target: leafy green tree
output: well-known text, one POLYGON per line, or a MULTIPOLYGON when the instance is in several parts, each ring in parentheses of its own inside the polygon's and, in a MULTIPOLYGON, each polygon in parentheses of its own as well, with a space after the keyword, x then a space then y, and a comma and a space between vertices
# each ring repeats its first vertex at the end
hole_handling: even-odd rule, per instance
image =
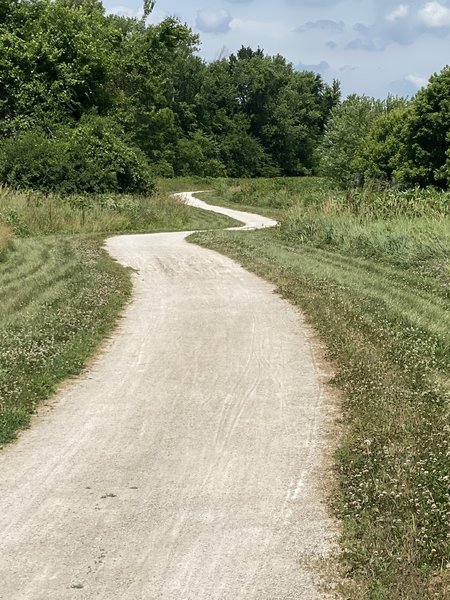
POLYGON ((210 176, 214 177, 223 176, 226 174, 223 163, 219 160, 217 143, 213 139, 209 138, 197 131, 188 137, 179 139, 175 153, 174 168, 176 175, 190 175, 194 173, 201 176, 210 176))
POLYGON ((450 141, 449 137, 450 127, 450 67, 445 67, 442 72, 431 77, 428 86, 419 91, 413 101, 411 109, 408 113, 408 118, 402 131, 401 142, 404 148, 402 163, 397 165, 396 171, 399 178, 405 183, 423 186, 431 185, 441 188, 447 188, 450 184, 450 141))
POLYGON ((146 20, 150 15, 154 8, 155 4, 155 0, 144 0, 143 7, 143 19, 146 20))
POLYGON ((1 177, 12 185, 37 187, 46 190, 85 191, 147 189, 145 181, 136 180, 136 164, 147 174, 149 161, 153 174, 182 174, 250 176, 310 173, 315 167, 314 152, 321 138, 329 112, 339 100, 339 85, 327 86, 317 74, 299 73, 281 56, 266 56, 261 49, 242 48, 229 58, 206 64, 197 54, 199 40, 188 27, 172 17, 157 25, 148 25, 148 18, 156 3, 152 0, 144 0, 142 19, 106 15, 101 0, 0 0, 0 141, 1 177), (86 149, 85 158, 81 155, 83 143, 86 149), (26 161, 33 167, 26 173, 26 161))
POLYGON ((360 159, 363 149, 365 140, 375 122, 386 110, 386 103, 366 96, 351 95, 343 102, 332 110, 329 122, 326 127, 325 135, 319 150, 320 166, 322 173, 328 176, 342 187, 350 187, 361 184, 363 180, 363 171, 360 159))
POLYGON ((272 175, 286 174, 295 175, 310 172, 314 167, 314 151, 322 134, 330 109, 339 100, 339 86, 335 83, 333 88, 324 84, 320 76, 307 72, 299 73, 281 56, 266 56, 263 51, 242 47, 237 54, 208 65, 204 83, 199 93, 198 114, 202 127, 219 140, 222 158, 229 174, 272 175))
POLYGON ((61 127, 50 137, 40 130, 26 131, 19 133, 16 138, 6 139, 0 142, 0 180, 15 188, 33 188, 46 192, 79 193, 129 192, 147 194, 153 190, 153 182, 146 158, 139 149, 130 145, 125 139, 117 124, 108 118, 96 116, 89 116, 83 118, 75 128, 61 127))
POLYGON ((363 175, 365 180, 378 180, 386 182, 399 181, 399 170, 405 159, 405 146, 402 139, 404 130, 408 123, 410 108, 409 104, 406 100, 398 99, 397 105, 375 119, 360 148, 359 154, 355 159, 354 163, 358 171, 363 175))
POLYGON ((110 78, 115 45, 119 34, 110 21, 105 19, 103 5, 97 0, 29 0, 22 2, 14 1, 6 10, 3 3, 4 20, 0 26, 0 123, 0 133, 11 134, 36 124, 49 126, 72 119, 77 120, 87 111, 94 109, 104 114, 113 103, 114 91, 110 78))
POLYGON ((188 74, 194 72, 199 59, 192 57, 198 40, 188 28, 170 17, 156 26, 146 26, 141 22, 131 23, 131 29, 124 38, 116 79, 117 87, 120 91, 120 99, 117 103, 114 115, 131 134, 136 144, 143 149, 151 162, 168 161, 173 156, 178 139, 186 133, 193 116, 190 112, 191 90, 192 85, 187 80, 188 74))
POLYGON ((267 124, 263 127, 263 137, 273 159, 279 166, 282 173, 288 175, 294 175, 311 173, 315 166, 315 159, 314 152, 321 138, 327 115, 324 111, 324 105, 322 98, 326 88, 319 75, 309 72, 295 73, 291 74, 289 83, 281 89, 273 104, 267 124))
POLYGON ((220 156, 222 161, 225 166, 227 175, 231 177, 240 177, 273 176, 279 174, 278 170, 264 150, 260 142, 244 129, 240 130, 236 127, 235 131, 231 131, 220 139, 220 156))

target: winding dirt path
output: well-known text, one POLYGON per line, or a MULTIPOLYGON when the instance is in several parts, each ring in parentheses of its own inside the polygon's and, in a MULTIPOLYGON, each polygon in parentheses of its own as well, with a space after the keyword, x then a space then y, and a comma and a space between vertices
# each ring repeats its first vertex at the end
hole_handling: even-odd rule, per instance
MULTIPOLYGON (((335 543, 335 528, 324 507, 318 467, 323 459, 326 437, 324 433, 332 408, 323 392, 323 374, 316 368, 310 337, 297 312, 274 293, 272 286, 244 270, 229 258, 185 242, 186 233, 114 237, 107 242, 109 251, 121 262, 136 269, 134 297, 112 339, 87 373, 61 392, 51 406, 18 441, 0 452, 0 599, 5 600, 322 600, 329 597, 316 586, 315 561, 328 556, 335 543)), ((266 218, 214 208, 244 221, 249 228, 274 224, 266 218)), ((188 202, 200 205, 191 195, 183 195, 188 202)))

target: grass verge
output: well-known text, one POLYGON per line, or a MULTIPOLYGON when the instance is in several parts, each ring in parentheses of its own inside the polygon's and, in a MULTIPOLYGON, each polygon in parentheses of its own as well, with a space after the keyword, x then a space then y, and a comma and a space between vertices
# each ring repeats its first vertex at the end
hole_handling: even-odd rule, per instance
POLYGON ((6 261, 0 262, 0 390, 0 445, 11 440, 18 430, 27 426, 31 415, 40 401, 49 397, 61 381, 79 373, 100 342, 114 327, 117 317, 131 293, 131 282, 127 271, 111 259, 101 247, 101 238, 48 237, 44 238, 14 240, 6 261))
MULTIPOLYGON (((196 234, 191 238, 195 242, 233 257, 250 270, 275 283, 282 295, 300 307, 327 345, 330 359, 337 367, 335 382, 343 392, 343 419, 344 433, 336 459, 339 492, 333 506, 343 522, 343 558, 348 570, 345 596, 355 600, 443 600, 450 595, 450 456, 449 448, 450 356, 450 225, 439 209, 424 205, 420 210, 410 205, 408 211, 417 210, 421 217, 405 216, 404 209, 391 218, 366 216, 348 206, 338 210, 341 200, 336 197, 334 210, 317 196, 315 228, 303 227, 314 211, 305 207, 306 194, 296 204, 292 203, 277 229, 251 233, 215 232, 196 234), (400 232, 411 238, 408 245, 391 243, 400 232), (360 228, 352 234, 351 223, 360 228)), ((370 212, 374 207, 362 207, 358 210, 370 212)))

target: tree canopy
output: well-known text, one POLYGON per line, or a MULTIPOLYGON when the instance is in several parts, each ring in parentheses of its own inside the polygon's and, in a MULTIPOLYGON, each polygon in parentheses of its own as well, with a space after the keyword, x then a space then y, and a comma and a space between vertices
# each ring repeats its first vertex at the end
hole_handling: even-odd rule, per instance
POLYGON ((347 187, 373 180, 405 186, 432 186, 446 190, 450 185, 450 67, 445 67, 440 73, 432 76, 428 85, 419 91, 413 99, 392 98, 382 101, 360 96, 352 96, 333 108, 319 152, 322 172, 328 174, 340 185, 347 187))
POLYGON ((207 64, 197 54, 199 39, 188 27, 172 17, 157 25, 147 25, 147 18, 156 2, 145 0, 141 20, 107 14, 100 0, 0 0, 0 179, 11 185, 81 191, 95 190, 94 174, 102 171, 107 157, 109 174, 99 187, 123 190, 144 190, 151 173, 167 175, 182 174, 248 176, 310 173, 315 168, 314 152, 320 140, 331 109, 339 100, 338 84, 329 87, 318 74, 297 71, 282 56, 266 56, 261 49, 244 48, 227 58, 207 64), (79 157, 80 139, 90 150, 90 168, 79 157), (144 170, 143 177, 129 176, 137 168, 144 170), (33 176, 26 174, 25 164, 32 162, 33 176), (59 167, 51 166, 56 155, 60 157, 59 167))

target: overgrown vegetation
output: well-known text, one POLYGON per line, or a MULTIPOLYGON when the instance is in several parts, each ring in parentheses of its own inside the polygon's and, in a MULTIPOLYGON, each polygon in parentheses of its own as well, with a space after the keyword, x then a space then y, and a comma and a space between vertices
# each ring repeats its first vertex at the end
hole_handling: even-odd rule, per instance
POLYGON ((25 237, 56 234, 134 232, 147 232, 207 229, 232 226, 236 222, 226 217, 190 207, 170 195, 161 193, 154 194, 149 198, 138 196, 112 194, 60 196, 52 194, 48 195, 31 191, 18 192, 5 187, 0 187, 0 221, 7 225, 18 236, 25 237))
POLYGON ((11 231, 9 227, 2 223, 0 223, 0 249, 4 249, 7 245, 9 242, 11 238, 11 231))
POLYGON ((153 191, 154 185, 146 157, 138 148, 127 145, 117 124, 106 118, 90 116, 82 119, 77 125, 71 128, 60 126, 52 133, 52 137, 40 130, 20 131, 12 138, 6 138, 0 141, 0 179, 9 186, 19 189, 33 189, 48 193, 53 192, 64 194, 89 193, 97 194, 106 192, 148 194, 153 191))
POLYGON ((449 421, 450 381, 450 227, 448 194, 432 191, 336 192, 319 180, 289 181, 285 188, 273 181, 244 182, 241 189, 220 187, 216 197, 224 196, 228 204, 269 207, 285 201, 287 209, 284 215, 279 211, 280 228, 242 235, 232 232, 197 233, 192 240, 234 257, 246 267, 276 284, 282 295, 301 307, 328 347, 329 357, 338 368, 334 383, 343 391, 342 412, 343 434, 336 462, 340 490, 333 505, 343 521, 343 557, 348 570, 345 594, 353 600, 444 600, 450 593, 450 484, 449 421))

